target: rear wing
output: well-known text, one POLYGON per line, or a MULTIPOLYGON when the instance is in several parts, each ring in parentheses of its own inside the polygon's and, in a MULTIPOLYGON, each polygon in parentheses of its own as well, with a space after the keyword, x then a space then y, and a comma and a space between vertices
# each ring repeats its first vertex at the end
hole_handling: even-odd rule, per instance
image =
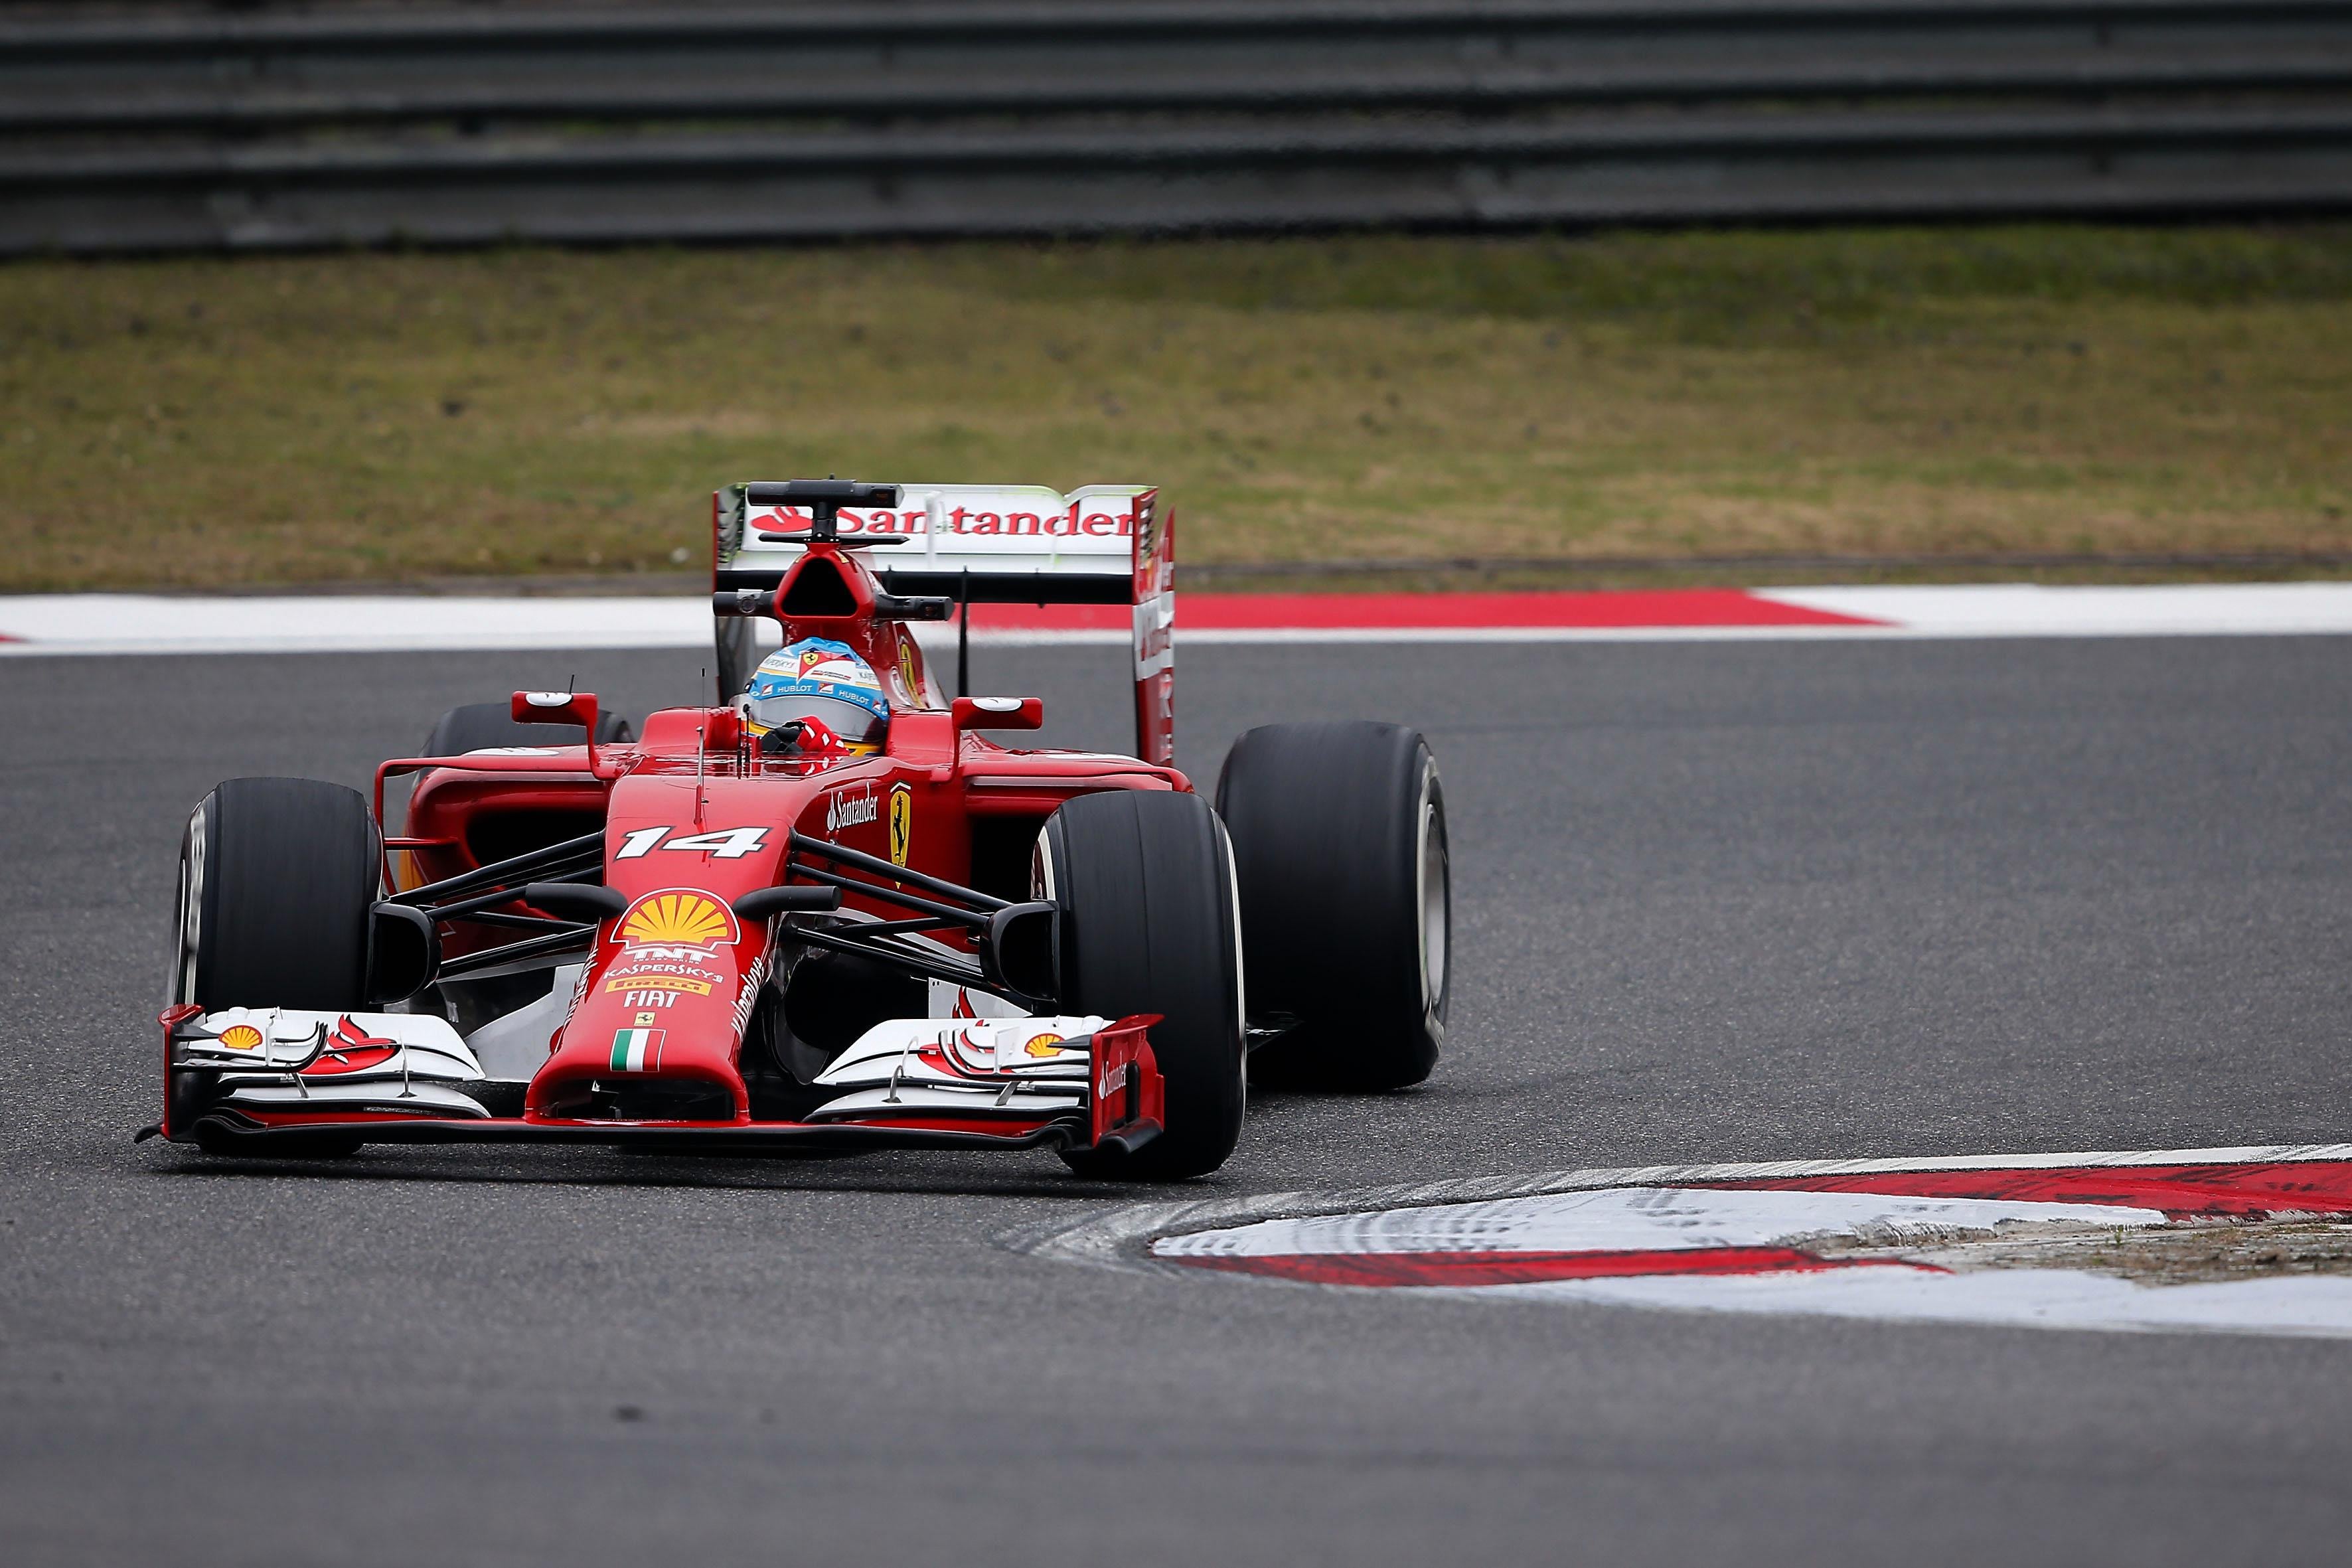
MULTIPOLYGON (((1172 627, 1174 616, 1172 512, 1160 508, 1156 486, 1087 485, 1065 494, 1042 486, 909 484, 897 487, 896 504, 839 507, 835 525, 843 540, 887 535, 910 542, 865 558, 884 588, 894 595, 947 597, 961 605, 999 604, 1130 605, 1139 757, 1160 765, 1173 765, 1172 627)), ((751 501, 750 485, 738 483, 714 492, 714 590, 774 589, 804 547, 778 534, 810 530, 813 517, 805 508, 751 501)))

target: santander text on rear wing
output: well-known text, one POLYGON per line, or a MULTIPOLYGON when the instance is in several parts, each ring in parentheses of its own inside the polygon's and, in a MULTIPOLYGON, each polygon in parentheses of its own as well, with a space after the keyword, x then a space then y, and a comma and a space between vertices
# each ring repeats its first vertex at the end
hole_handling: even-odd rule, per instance
MULTIPOLYGON (((1065 494, 1043 486, 907 484, 875 488, 875 504, 839 506, 834 524, 843 543, 882 538, 906 542, 868 554, 866 561, 886 590, 896 595, 947 597, 960 604, 1120 605, 1132 606, 1139 756, 1156 764, 1172 764, 1173 517, 1151 485, 1090 485, 1065 494)), ((808 509, 754 499, 766 485, 736 484, 714 492, 714 590, 773 589, 804 547, 785 535, 807 533, 814 520, 808 509)))

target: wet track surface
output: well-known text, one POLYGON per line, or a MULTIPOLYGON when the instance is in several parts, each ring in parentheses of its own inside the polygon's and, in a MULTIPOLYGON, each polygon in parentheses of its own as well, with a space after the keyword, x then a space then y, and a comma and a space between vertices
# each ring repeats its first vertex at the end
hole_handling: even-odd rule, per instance
MULTIPOLYGON (((416 745, 441 708, 571 676, 632 714, 694 693, 697 658, 630 653, 19 660, 0 664, 0 1554, 16 1563, 1030 1562, 1423 1563, 1474 1560, 2134 1563, 2340 1562, 2352 1524, 2352 1342, 1906 1326, 1486 1302, 1084 1268, 1017 1253, 1007 1236, 1150 1196, 1072 1181, 1050 1154, 719 1163, 586 1152, 392 1151, 270 1172, 127 1139, 155 1110, 156 1010, 176 842, 186 810, 221 776, 291 772, 362 784, 376 758, 416 745)), ((1205 784, 1233 731, 1276 718, 1379 714, 1427 730, 1449 787, 1456 885, 1456 986, 1450 1053, 1424 1090, 1383 1099, 1262 1098, 1236 1157, 1202 1195, 1640 1163, 2319 1142, 2352 1131, 2352 645, 2326 638, 2155 642, 1193 649, 1181 662, 1180 752, 1205 784)), ((990 649, 974 656, 982 689, 1043 693, 1057 742, 1125 746, 1116 653, 990 649)))

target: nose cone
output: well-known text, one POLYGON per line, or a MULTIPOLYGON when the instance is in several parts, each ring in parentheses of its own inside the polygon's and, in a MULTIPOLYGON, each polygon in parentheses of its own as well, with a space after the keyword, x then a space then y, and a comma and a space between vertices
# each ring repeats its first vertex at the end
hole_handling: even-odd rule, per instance
POLYGON ((646 1121, 738 1121, 748 1118, 749 1100, 737 1065, 742 1034, 768 967, 765 928, 745 929, 717 890, 690 888, 654 889, 636 897, 607 933, 571 1018, 528 1094, 526 1114, 534 1120, 646 1121))

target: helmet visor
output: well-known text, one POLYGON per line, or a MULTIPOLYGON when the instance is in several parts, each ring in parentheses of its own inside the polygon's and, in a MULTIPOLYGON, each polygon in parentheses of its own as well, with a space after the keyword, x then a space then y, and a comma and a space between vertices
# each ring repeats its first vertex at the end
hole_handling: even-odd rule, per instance
POLYGON ((749 720, 762 730, 772 730, 797 720, 814 719, 847 744, 881 745, 887 731, 887 719, 859 704, 837 699, 801 693, 782 693, 766 697, 753 697, 749 703, 749 720))

